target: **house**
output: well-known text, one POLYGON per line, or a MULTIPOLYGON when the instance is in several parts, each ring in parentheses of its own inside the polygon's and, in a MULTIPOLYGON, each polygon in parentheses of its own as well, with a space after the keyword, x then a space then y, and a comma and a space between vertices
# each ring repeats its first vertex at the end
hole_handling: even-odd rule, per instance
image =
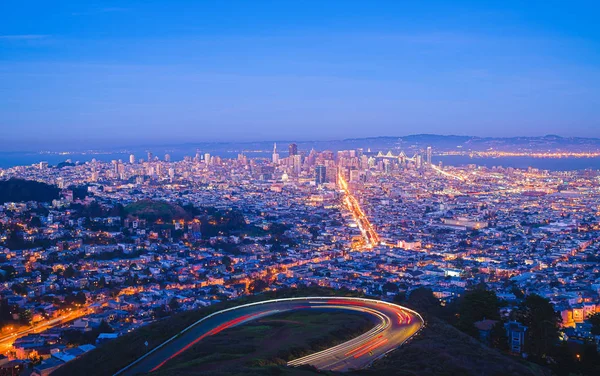
POLYGON ((490 339, 493 326, 499 321, 495 320, 482 320, 474 323, 474 325, 477 329, 479 331, 479 335, 480 341, 484 343, 489 345, 490 343, 490 339))
POLYGON ((521 354, 524 352, 525 338, 525 334, 528 328, 520 323, 512 321, 505 324, 505 328, 506 332, 509 342, 509 348, 512 353, 517 354, 521 354))

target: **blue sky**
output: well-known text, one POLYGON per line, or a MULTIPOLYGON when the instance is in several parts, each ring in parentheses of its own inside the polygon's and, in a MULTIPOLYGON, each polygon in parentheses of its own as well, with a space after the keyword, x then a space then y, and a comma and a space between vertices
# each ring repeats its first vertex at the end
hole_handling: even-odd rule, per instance
POLYGON ((0 4, 0 147, 28 144, 90 144, 229 140, 322 139, 424 133, 500 136, 553 134, 600 137, 600 6, 593 1, 328 1, 161 1, 93 2, 64 0, 60 2, 3 0, 0 4))

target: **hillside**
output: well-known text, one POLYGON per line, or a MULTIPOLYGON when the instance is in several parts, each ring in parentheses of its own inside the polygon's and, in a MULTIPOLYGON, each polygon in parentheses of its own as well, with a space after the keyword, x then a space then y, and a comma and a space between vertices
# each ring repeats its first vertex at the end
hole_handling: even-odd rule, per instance
POLYGON ((130 204, 125 207, 126 214, 135 217, 147 220, 153 222, 160 220, 164 222, 169 222, 173 220, 184 219, 189 219, 191 216, 180 206, 163 201, 149 200, 141 200, 130 204))
MULTIPOLYGON (((302 355, 310 348, 316 351, 324 344, 303 330, 302 322, 312 318, 297 315, 275 321, 271 319, 227 331, 197 344, 187 355, 173 360, 161 374, 199 375, 210 374, 221 375, 224 368, 225 374, 242 376, 266 374, 283 375, 308 375, 315 374, 344 375, 340 373, 321 372, 308 368, 297 369, 284 366, 290 354, 301 349, 302 355), (266 326, 281 334, 276 351, 271 351, 263 342, 268 339, 264 331, 266 326), (228 368, 228 359, 235 360, 235 368, 228 368), (305 335, 304 344, 298 333, 305 335), (228 349, 226 344, 231 344, 232 348, 228 349)), ((457 375, 512 375, 543 376, 550 375, 545 369, 523 360, 505 355, 484 345, 439 319, 431 318, 426 327, 418 336, 405 345, 374 364, 370 369, 345 374, 351 376, 400 375, 430 375, 434 376, 457 375)), ((201 310, 181 313, 123 336, 59 368, 52 376, 83 374, 89 376, 111 374, 129 363, 145 352, 143 343, 147 340, 152 348, 196 320, 214 311, 249 302, 281 297, 321 295, 354 296, 352 292, 318 288, 307 288, 266 293, 221 303, 201 310)), ((339 330, 339 320, 331 319, 331 327, 326 330, 317 321, 309 325, 314 328, 322 328, 315 331, 327 341, 332 341, 332 330, 337 336, 345 337, 339 330)), ((351 325, 343 328, 348 332, 364 330, 362 325, 353 328, 351 325)))
MULTIPOLYGON (((281 372, 293 370, 284 366, 287 361, 333 347, 338 344, 355 337, 371 329, 376 324, 372 317, 363 313, 333 310, 322 311, 316 310, 294 312, 287 312, 271 316, 236 327, 207 338, 193 346, 179 357, 167 363, 163 368, 156 372, 156 376, 176 376, 201 375, 219 376, 264 374, 273 369, 281 368, 281 372)), ((303 370, 306 375, 315 374, 310 370, 303 370)))
POLYGON ((198 310, 179 313, 126 334, 70 362, 53 372, 51 376, 66 376, 75 375, 98 376, 109 375, 126 366, 146 352, 144 342, 148 341, 150 350, 199 319, 213 312, 247 303, 286 297, 313 296, 361 296, 357 293, 343 289, 337 290, 315 287, 297 289, 287 289, 276 291, 271 291, 256 295, 239 298, 235 300, 223 302, 198 310))
POLYGON ((44 202, 48 202, 59 198, 60 189, 55 186, 36 181, 20 179, 11 179, 0 181, 0 204, 3 204, 7 202, 25 202, 29 201, 44 202))
POLYGON ((407 375, 415 375, 448 376, 454 375, 469 376, 478 376, 482 375, 491 376, 550 376, 550 371, 530 362, 506 355, 484 345, 467 334, 434 317, 428 319, 427 325, 420 334, 408 343, 374 364, 371 369, 353 372, 348 376, 407 375))
MULTIPOLYGON (((290 324, 269 329, 269 332, 260 332, 267 324, 261 323, 250 324, 247 328, 239 327, 196 345, 185 355, 170 362, 157 375, 169 375, 188 376, 201 375, 222 376, 227 375, 244 376, 269 374, 289 376, 326 374, 332 376, 372 376, 387 375, 410 376, 416 375, 423 376, 549 376, 550 372, 532 363, 506 355, 485 346, 476 340, 438 319, 429 320, 427 327, 415 338, 386 357, 374 363, 371 368, 347 373, 329 372, 320 372, 308 367, 296 368, 286 367, 279 354, 270 353, 269 341, 276 341, 281 354, 290 346, 297 346, 299 342, 297 318, 291 316, 290 324)), ((339 322, 334 318, 331 325, 336 328, 339 322)), ((328 331, 323 329, 323 336, 327 335, 328 331)), ((304 337, 311 335, 304 330, 304 337)), ((346 317, 342 313, 340 320, 346 317)), ((345 328, 349 333, 351 328, 345 328)))

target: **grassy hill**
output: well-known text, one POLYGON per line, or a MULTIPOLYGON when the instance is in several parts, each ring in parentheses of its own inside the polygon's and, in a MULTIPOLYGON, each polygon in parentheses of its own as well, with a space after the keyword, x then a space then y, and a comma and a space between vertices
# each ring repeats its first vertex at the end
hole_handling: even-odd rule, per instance
POLYGON ((225 376, 281 375, 286 376, 314 375, 347 376, 371 376, 388 375, 411 376, 415 375, 448 376, 460 375, 465 376, 549 376, 550 372, 535 364, 503 354, 482 344, 476 340, 438 319, 433 318, 419 335, 407 344, 377 362, 369 369, 346 373, 324 372, 307 367, 299 368, 285 367, 286 361, 332 346, 357 334, 365 329, 360 317, 347 317, 352 314, 340 312, 321 315, 299 312, 281 315, 261 321, 232 329, 199 343, 188 352, 166 364, 164 368, 157 372, 156 376, 192 376, 196 375, 225 376))
POLYGON ((222 302, 199 310, 183 312, 148 325, 118 338, 68 363, 54 372, 51 376, 66 376, 75 375, 98 376, 111 375, 147 352, 143 342, 148 341, 150 350, 155 347, 194 322, 211 313, 224 309, 252 302, 288 297, 315 296, 361 296, 358 293, 346 290, 335 290, 316 287, 297 289, 287 289, 276 291, 271 291, 256 295, 244 297, 235 300, 222 302))
MULTIPOLYGON (((273 372, 285 372, 287 361, 326 349, 362 334, 373 327, 375 323, 370 316, 361 313, 333 310, 289 312, 267 317, 226 331, 210 337, 198 343, 179 357, 167 363, 163 368, 156 372, 156 376, 170 376, 205 375, 216 376, 265 374, 269 370, 273 372)), ((296 370, 286 369, 295 374, 315 374, 311 369, 296 370)))
MULTIPOLYGON (((506 355, 486 346, 437 318, 429 318, 426 327, 411 341, 377 362, 369 369, 345 373, 321 372, 310 367, 290 368, 285 366, 286 361, 329 347, 342 340, 348 339, 367 328, 368 324, 363 317, 348 318, 348 313, 331 313, 327 316, 311 315, 301 312, 297 312, 278 317, 274 316, 229 330, 201 341, 190 350, 165 365, 156 375, 178 375, 182 376, 201 375, 223 376, 278 375, 305 376, 322 374, 331 375, 365 376, 388 375, 422 375, 443 376, 457 375, 474 376, 485 375, 496 376, 505 375, 546 376, 551 374, 547 370, 532 363, 506 355)), ((265 293, 218 304, 201 310, 182 313, 139 329, 86 354, 58 369, 52 376, 83 375, 90 376, 111 374, 128 364, 145 352, 143 343, 147 340, 152 348, 193 322, 212 312, 245 303, 276 298, 299 296, 357 296, 354 292, 317 288, 306 288, 265 293)))
POLYGON ((191 216, 180 206, 168 202, 151 200, 147 199, 148 200, 141 200, 130 204, 125 207, 126 214, 135 217, 148 220, 150 222, 154 222, 160 219, 164 222, 169 222, 173 220, 184 219, 189 219, 191 216))
POLYGON ((348 376, 400 375, 405 376, 421 375, 444 376, 460 375, 465 376, 478 376, 482 375, 491 376, 550 376, 550 371, 537 365, 512 356, 505 355, 494 349, 487 347, 472 337, 462 332, 450 325, 436 318, 428 318, 426 327, 411 341, 377 362, 369 369, 350 373, 348 376))

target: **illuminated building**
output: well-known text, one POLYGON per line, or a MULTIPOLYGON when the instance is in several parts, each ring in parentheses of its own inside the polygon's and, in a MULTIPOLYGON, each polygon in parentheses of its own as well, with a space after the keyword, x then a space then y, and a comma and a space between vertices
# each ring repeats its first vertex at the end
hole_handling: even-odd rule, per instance
POLYGON ((279 160, 279 154, 277 153, 276 144, 277 143, 274 143, 274 147, 272 157, 272 163, 274 164, 278 164, 279 160))
POLYGON ((432 163, 432 147, 430 146, 428 146, 426 152, 426 159, 427 165, 431 165, 432 163))
POLYGON ((315 181, 317 185, 323 184, 327 182, 326 175, 326 167, 322 165, 320 165, 315 167, 315 181))
POLYGON ((293 143, 292 142, 289 146, 289 155, 290 157, 294 156, 298 154, 298 151, 297 144, 293 143))

